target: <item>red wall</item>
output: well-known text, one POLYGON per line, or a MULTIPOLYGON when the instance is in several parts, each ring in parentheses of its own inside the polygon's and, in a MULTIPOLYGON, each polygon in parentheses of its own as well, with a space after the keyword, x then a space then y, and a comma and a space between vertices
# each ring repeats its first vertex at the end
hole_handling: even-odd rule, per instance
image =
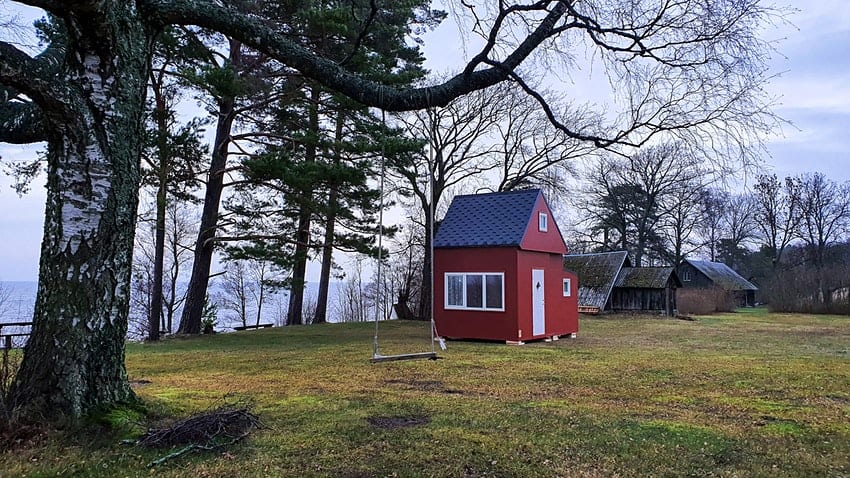
MULTIPOLYGON (((578 282, 576 276, 563 270, 563 259, 561 253, 543 253, 506 248, 436 249, 434 267, 434 312, 438 335, 452 338, 466 338, 507 341, 526 340, 578 332, 578 282), (503 272, 505 282, 505 312, 488 311, 445 310, 445 272, 503 272), (545 269, 545 302, 546 334, 532 337, 531 269, 545 269), (562 287, 564 277, 572 277, 572 297, 563 298, 562 287)), ((534 226, 536 230, 537 225, 535 213, 534 226)))
POLYGON ((434 249, 434 315, 438 334, 450 338, 471 338, 491 340, 516 340, 516 309, 517 297, 515 284, 516 276, 516 249, 508 247, 494 248, 434 249), (505 311, 445 310, 445 287, 444 280, 446 272, 497 272, 504 273, 505 299, 505 311))
POLYGON ((524 250, 528 250, 550 252, 560 254, 566 254, 567 251, 561 234, 556 224, 551 211, 548 207, 542 193, 537 198, 534 209, 528 224, 520 246, 524 250), (548 225, 547 232, 540 232, 538 226, 538 214, 541 212, 548 214, 548 225))
POLYGON ((578 333, 578 320, 577 279, 575 275, 563 270, 563 259, 561 254, 547 254, 525 251, 518 251, 518 267, 519 273, 517 289, 518 295, 518 332, 521 331, 522 340, 574 333, 578 333), (545 278, 545 335, 532 336, 533 327, 532 304, 532 286, 531 279, 532 269, 543 269, 545 278), (571 278, 571 297, 563 297, 563 278, 571 278))

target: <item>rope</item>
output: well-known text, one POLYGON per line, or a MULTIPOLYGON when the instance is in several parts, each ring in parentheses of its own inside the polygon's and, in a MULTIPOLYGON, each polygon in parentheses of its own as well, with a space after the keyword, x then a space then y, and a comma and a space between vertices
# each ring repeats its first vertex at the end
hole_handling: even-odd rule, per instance
MULTIPOLYGON (((428 147, 429 177, 429 193, 430 197, 429 206, 429 246, 430 285, 429 287, 430 291, 430 319, 431 351, 435 353, 435 337, 436 325, 434 316, 435 304, 434 298, 435 294, 434 287, 434 227, 435 215, 434 192, 434 163, 432 143, 429 138, 428 147)), ((444 343, 441 338, 441 347, 444 347, 444 343)))
MULTIPOLYGON (((432 197, 429 202, 430 226, 427 232, 430 238, 430 247, 428 252, 430 260, 430 327, 431 349, 430 354, 426 352, 388 356, 381 356, 379 349, 379 324, 381 307, 383 303, 383 296, 382 271, 383 267, 382 254, 383 250, 382 243, 384 233, 383 222, 386 164, 386 139, 382 137, 381 146, 381 153, 380 170, 381 174, 379 190, 380 194, 379 205, 378 252, 377 256, 378 262, 376 274, 378 287, 376 292, 375 325, 373 344, 373 362, 377 361, 394 360, 414 358, 436 358, 435 339, 439 340, 441 349, 445 350, 445 343, 437 333, 434 315, 434 243, 434 206, 433 202, 434 176, 433 159, 431 155, 433 151, 429 144, 428 156, 429 162, 429 192, 432 197)), ((386 113, 382 108, 381 117, 384 134, 386 133, 386 113)))
MULTIPOLYGON (((383 221, 384 201, 386 142, 383 137, 381 141, 380 181, 379 218, 379 222, 377 266, 377 284, 375 314, 375 329, 373 345, 373 356, 377 357, 380 355, 378 341, 379 323, 381 306, 383 306, 382 259, 383 221)), ((381 112, 382 120, 382 134, 386 134, 386 121, 385 112, 382 108, 381 112)))

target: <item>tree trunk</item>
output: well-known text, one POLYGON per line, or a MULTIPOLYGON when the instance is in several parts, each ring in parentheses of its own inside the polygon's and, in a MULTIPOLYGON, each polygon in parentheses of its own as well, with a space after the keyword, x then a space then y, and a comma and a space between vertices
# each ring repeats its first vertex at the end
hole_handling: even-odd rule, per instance
POLYGON ((151 309, 149 312, 149 327, 147 340, 152 341, 158 341, 160 337, 160 318, 163 317, 163 286, 164 266, 165 244, 165 221, 166 203, 167 199, 166 194, 166 184, 161 174, 157 192, 156 203, 155 238, 153 290, 151 292, 151 309))
POLYGON ((261 321, 262 313, 262 309, 265 298, 265 286, 263 282, 263 278, 261 277, 258 283, 259 290, 257 302, 256 327, 259 327, 261 321))
POLYGON ((94 409, 133 399, 124 364, 124 343, 127 330, 133 241, 138 194, 144 99, 152 36, 143 27, 133 2, 100 2, 98 15, 67 14, 69 46, 62 73, 72 87, 66 88, 67 116, 53 116, 48 144, 47 202, 33 330, 11 393, 16 415, 25 419, 71 421, 94 409))
POLYGON ((426 210, 425 217, 424 249, 421 286, 417 318, 424 321, 430 320, 431 316, 432 302, 432 292, 431 288, 432 282, 432 263, 431 250, 432 240, 431 233, 434 218, 431 217, 430 210, 426 210))
MULTIPOLYGON (((306 267, 310 245, 310 228, 312 211, 309 205, 312 199, 313 189, 308 187, 303 193, 302 204, 299 211, 298 226, 296 233, 296 243, 293 268, 289 298, 289 304, 287 320, 287 325, 303 325, 303 308, 304 290, 306 283, 306 267)), ((314 139, 308 142, 305 149, 305 162, 313 162, 316 158, 318 140, 320 133, 320 129, 318 109, 321 90, 318 85, 312 85, 309 109, 309 130, 314 139)))
POLYGON ((154 282, 151 294, 151 309, 149 313, 149 327, 147 341, 158 341, 161 333, 160 321, 164 320, 163 309, 163 290, 165 243, 165 232, 167 199, 168 169, 170 160, 167 119, 168 114, 166 101, 161 88, 162 84, 152 80, 153 85, 152 89, 155 103, 154 117, 157 129, 157 137, 156 144, 158 159, 156 165, 157 187, 155 219, 154 282))
MULTIPOLYGON (((329 290, 330 276, 332 266, 333 246, 333 239, 336 219, 334 209, 330 209, 327 217, 324 243, 322 247, 322 258, 319 287, 315 313, 313 323, 319 324, 327 322, 327 314, 329 290)), ((329 199, 329 206, 335 209, 338 192, 332 189, 329 199)))
MULTIPOLYGON (((177 333, 184 334, 201 334, 201 325, 208 289, 221 198, 223 191, 224 177, 228 156, 232 126, 236 116, 235 106, 236 100, 232 95, 218 99, 219 112, 204 201, 198 236, 194 251, 194 261, 180 322, 177 333)), ((241 66, 241 43, 231 39, 229 43, 230 53, 229 58, 235 67, 241 66)))
MULTIPOLYGON (((172 242, 170 246, 170 252, 172 260, 172 268, 170 272, 170 279, 168 300, 165 308, 164 325, 164 330, 169 334, 173 333, 173 320, 178 301, 177 294, 177 290, 178 280, 180 276, 180 265, 179 250, 180 246, 176 232, 172 237, 172 242)), ((172 226, 176 229, 176 225, 177 217, 175 216, 172 226)))
POLYGON ((231 130, 235 115, 233 98, 228 97, 219 101, 219 115, 207 182, 203 208, 197 241, 195 245, 193 266, 183 310, 177 333, 184 334, 201 334, 201 321, 206 300, 210 273, 221 198, 223 190, 224 172, 227 161, 231 130))
POLYGON ((287 325, 303 325, 303 305, 306 271, 306 266, 309 246, 310 232, 311 212, 306 205, 302 205, 299 215, 298 228, 296 235, 297 242, 294 256, 294 262, 290 290, 289 304, 287 318, 287 325))
MULTIPOLYGON (((336 217, 336 211, 339 193, 337 184, 333 184, 329 193, 327 212, 327 218, 325 222, 325 235, 322 250, 322 260, 319 287, 316 308, 313 323, 325 323, 327 319, 327 312, 329 289, 330 276, 332 264, 336 217)), ((335 149, 334 162, 337 166, 341 164, 341 146, 345 116, 344 112, 340 111, 337 118, 335 133, 335 149)))

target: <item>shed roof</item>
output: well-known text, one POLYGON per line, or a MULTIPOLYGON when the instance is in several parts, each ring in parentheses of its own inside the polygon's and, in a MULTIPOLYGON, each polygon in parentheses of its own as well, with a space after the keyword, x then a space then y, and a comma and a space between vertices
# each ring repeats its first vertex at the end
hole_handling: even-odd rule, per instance
POLYGON ((756 286, 745 279, 724 263, 716 262, 692 260, 685 260, 690 264, 710 279, 718 286, 726 290, 759 290, 756 286))
POLYGON ((638 268, 628 267, 623 267, 620 271, 615 282, 614 287, 623 288, 660 289, 666 288, 668 282, 672 276, 676 285, 681 287, 681 283, 675 273, 673 267, 642 267, 638 268))
POLYGON ((531 217, 537 198, 543 193, 538 189, 455 196, 439 228, 434 241, 434 248, 520 246, 531 217))
POLYGON ((626 251, 615 252, 582 254, 569 254, 564 256, 564 268, 575 273, 579 280, 578 303, 579 307, 591 307, 603 310, 613 287, 615 280, 624 266, 631 267, 626 251))

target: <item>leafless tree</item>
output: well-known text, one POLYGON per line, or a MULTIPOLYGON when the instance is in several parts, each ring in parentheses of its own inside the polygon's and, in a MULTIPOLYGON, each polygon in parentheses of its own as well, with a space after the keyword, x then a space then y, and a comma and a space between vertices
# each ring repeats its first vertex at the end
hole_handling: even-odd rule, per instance
POLYGON ((11 301, 12 293, 12 289, 7 285, 4 282, 0 281, 0 319, 3 319, 7 317, 8 308, 11 301))
POLYGON ((231 258, 226 261, 226 271, 223 275, 220 286, 221 290, 219 301, 221 308, 232 313, 231 320, 235 318, 243 327, 248 325, 249 318, 254 318, 254 325, 259 326, 262 320, 264 307, 273 293, 277 291, 284 278, 266 261, 257 259, 231 258))
POLYGON ((238 323, 243 327, 248 325, 250 301, 254 284, 249 277, 248 267, 245 260, 233 260, 228 262, 226 271, 221 277, 220 287, 221 293, 217 302, 220 308, 231 313, 228 318, 230 322, 234 321, 238 323))
POLYGON ((784 181, 779 180, 775 174, 769 175, 765 174, 759 176, 754 188, 753 198, 755 202, 755 222, 759 232, 759 239, 764 247, 769 251, 774 272, 781 263, 785 250, 797 236, 801 219, 801 183, 800 178, 787 177, 784 181))
MULTIPOLYGON (((495 131, 485 141, 494 141, 495 150, 492 158, 496 163, 496 169, 498 173, 498 183, 495 189, 499 191, 506 191, 530 186, 546 188, 549 193, 566 193, 564 177, 576 173, 576 160, 597 151, 593 144, 572 138, 554 126, 549 120, 534 99, 526 95, 519 88, 509 88, 498 98, 504 111, 502 118, 494 127, 495 131)), ((586 111, 569 111, 565 107, 562 115, 569 124, 576 125, 591 123, 597 118, 586 111)))
MULTIPOLYGON (((424 231, 430 231, 434 220, 433 213, 439 210, 447 191, 496 168, 495 156, 500 152, 494 136, 499 123, 504 120, 507 111, 506 104, 512 94, 508 85, 501 84, 486 90, 477 91, 456 100, 443 107, 420 110, 399 117, 407 136, 425 139, 427 146, 421 153, 402 158, 390 168, 389 173, 394 177, 396 190, 404 197, 412 197, 421 213, 413 219, 420 220, 424 231)), ((426 252, 421 273, 422 290, 417 310, 419 318, 427 319, 430 315, 430 257, 426 252)), ((423 250, 427 252, 430 248, 430 236, 427 232, 424 236, 423 250)))
MULTIPOLYGON (((800 178, 800 199, 801 217, 799 231, 801 238, 805 245, 810 263, 819 271, 825 270, 828 264, 827 253, 829 247, 845 237, 850 226, 850 183, 838 183, 825 177, 821 172, 804 175, 800 178)), ((828 306, 832 297, 832 291, 822 275, 818 275, 818 286, 822 301, 828 306)))
MULTIPOLYGON (((192 253, 190 246, 196 226, 191 205, 183 202, 173 201, 167 205, 165 212, 165 221, 163 233, 163 276, 160 283, 162 292, 159 310, 154 316, 160 321, 159 329, 170 334, 174 329, 174 317, 185 299, 185 291, 180 286, 180 282, 185 279, 186 267, 191 259, 192 253)), ((154 308, 153 296, 157 286, 155 278, 156 236, 156 228, 148 213, 140 215, 134 255, 132 293, 132 306, 134 318, 134 331, 133 336, 144 331, 138 338, 149 337, 149 326, 143 329, 141 323, 136 323, 146 317, 150 317, 154 308)))
POLYGON ((701 239, 701 247, 706 250, 710 261, 716 261, 719 248, 719 243, 723 234, 723 219, 726 208, 730 200, 730 194, 723 190, 711 188, 707 188, 702 193, 699 200, 701 215, 699 224, 697 228, 701 239))
POLYGON ((700 248, 697 231, 702 219, 700 199, 705 190, 705 185, 696 178, 685 183, 671 194, 662 199, 665 205, 661 207, 665 212, 659 223, 659 234, 662 240, 661 248, 658 252, 660 256, 664 257, 666 262, 677 267, 684 259, 690 256, 700 248))
POLYGON ((162 330, 170 334, 174 331, 174 320, 176 312, 181 308, 185 300, 185 291, 178 285, 185 277, 187 267, 191 260, 192 254, 191 244, 193 235, 197 228, 197 224, 192 206, 187 203, 173 202, 166 208, 166 229, 165 234, 166 258, 165 279, 162 284, 165 289, 163 297, 163 304, 164 314, 162 326, 162 330))
POLYGON ((689 150, 678 143, 666 143, 641 149, 631 156, 610 155, 602 158, 588 171, 582 207, 587 213, 593 231, 601 234, 602 238, 600 242, 605 249, 620 248, 627 250, 632 254, 636 266, 644 265, 645 256, 661 242, 659 231, 664 219, 671 214, 670 208, 676 205, 674 197, 685 193, 705 173, 689 150))
POLYGON ((418 305, 420 296, 423 292, 420 282, 422 278, 422 265, 427 252, 422 249, 424 230, 411 221, 407 226, 400 229, 394 238, 390 247, 390 253, 387 259, 387 271, 384 275, 384 280, 387 284, 387 299, 391 299, 395 302, 394 306, 399 319, 414 319, 413 309, 418 305))
POLYGON ((744 258, 756 237, 755 209, 753 197, 748 193, 732 194, 726 203, 721 215, 721 237, 719 241, 718 259, 735 269, 741 271, 743 267, 744 258))
POLYGON ((364 257, 358 256, 352 262, 351 266, 347 269, 349 273, 346 275, 347 279, 342 284, 336 298, 336 317, 341 322, 362 322, 373 320, 371 305, 368 300, 368 295, 366 289, 368 285, 364 279, 364 257))

